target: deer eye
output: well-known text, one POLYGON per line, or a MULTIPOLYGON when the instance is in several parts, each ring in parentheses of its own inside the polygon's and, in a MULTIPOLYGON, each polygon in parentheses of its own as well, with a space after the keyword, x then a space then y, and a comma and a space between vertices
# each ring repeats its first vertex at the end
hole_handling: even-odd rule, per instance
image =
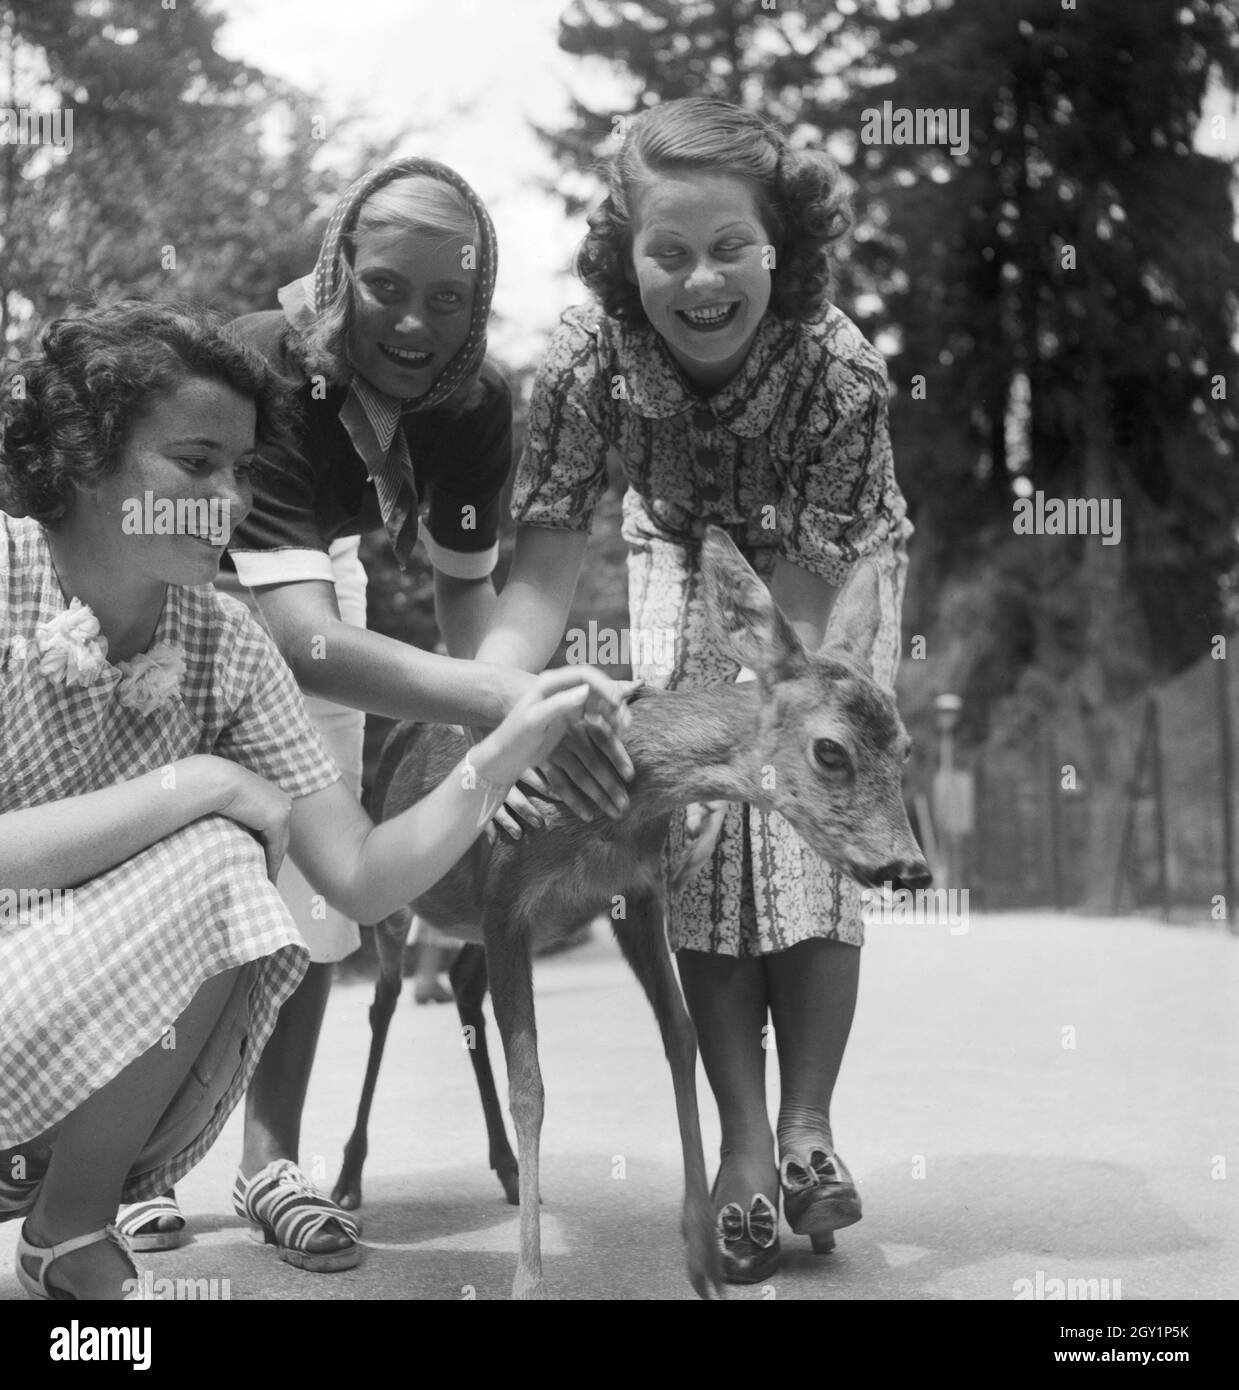
POLYGON ((839 742, 829 739, 815 739, 812 748, 813 759, 820 768, 829 773, 839 775, 851 772, 851 760, 845 748, 839 742))

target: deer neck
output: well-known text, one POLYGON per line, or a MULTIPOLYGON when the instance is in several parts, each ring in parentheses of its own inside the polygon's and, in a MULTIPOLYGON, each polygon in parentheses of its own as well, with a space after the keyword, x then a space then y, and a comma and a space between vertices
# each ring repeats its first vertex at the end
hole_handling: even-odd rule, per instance
POLYGON ((760 697, 756 682, 713 686, 691 691, 650 692, 632 704, 632 726, 623 741, 636 770, 629 788, 632 815, 655 815, 699 800, 752 800, 758 794, 755 745, 760 697))

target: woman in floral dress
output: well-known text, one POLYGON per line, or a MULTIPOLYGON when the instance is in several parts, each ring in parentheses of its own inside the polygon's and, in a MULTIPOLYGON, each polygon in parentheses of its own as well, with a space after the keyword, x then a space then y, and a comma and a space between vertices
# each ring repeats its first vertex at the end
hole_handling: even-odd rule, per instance
MULTIPOLYGON (((828 247, 848 225, 837 169, 824 155, 793 149, 777 126, 721 100, 687 99, 657 105, 631 122, 623 146, 606 171, 607 196, 592 216, 577 268, 596 300, 564 313, 534 383, 527 445, 513 491, 512 510, 519 527, 512 571, 477 657, 540 670, 560 639, 610 453, 623 461, 634 675, 673 689, 747 678, 720 643, 706 612, 700 557, 705 524, 725 526, 811 651, 821 644, 835 596, 862 558, 878 569, 881 621, 870 663, 879 682, 894 683, 909 527, 888 441, 886 364, 849 319, 829 301, 828 247)), ((861 1218, 860 1196, 834 1144, 829 1107, 854 1013, 862 936, 860 889, 808 849, 782 817, 735 803, 703 819, 716 839, 703 871, 669 895, 667 928, 722 1125, 722 1153, 715 1193, 725 1270, 736 1283, 764 1279, 778 1266, 778 1196, 794 1230, 820 1239, 861 1218), (772 1021, 782 1084, 776 1136, 771 1134, 764 1091, 772 1021)), ((668 852, 681 859, 694 819, 673 817, 668 852)), ((559 750, 550 782, 561 788, 566 750, 559 750)))

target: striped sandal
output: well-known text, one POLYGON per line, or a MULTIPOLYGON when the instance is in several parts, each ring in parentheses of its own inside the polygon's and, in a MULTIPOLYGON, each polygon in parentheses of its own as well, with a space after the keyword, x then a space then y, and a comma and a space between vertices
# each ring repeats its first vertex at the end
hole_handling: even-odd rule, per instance
POLYGON ((120 1206, 115 1225, 132 1250, 145 1252, 175 1249, 183 1243, 186 1221, 176 1201, 173 1188, 152 1199, 120 1206), (175 1225, 163 1224, 175 1221, 175 1225))
POLYGON ((360 1260, 360 1224, 329 1198, 324 1197, 290 1159, 274 1160, 247 1181, 239 1171, 232 1194, 234 1209, 239 1217, 250 1223, 252 1240, 275 1245, 281 1261, 310 1272, 334 1272, 354 1268, 360 1260), (340 1250, 317 1252, 306 1249, 307 1241, 333 1223, 353 1243, 340 1250))

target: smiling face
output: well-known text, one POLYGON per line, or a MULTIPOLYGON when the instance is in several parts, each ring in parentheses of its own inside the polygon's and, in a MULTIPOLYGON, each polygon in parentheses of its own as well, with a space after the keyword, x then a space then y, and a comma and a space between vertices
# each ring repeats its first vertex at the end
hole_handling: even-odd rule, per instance
POLYGON ((352 327, 348 342, 349 363, 377 390, 399 398, 414 398, 425 394, 468 338, 474 302, 476 271, 461 269, 468 259, 467 239, 426 232, 392 229, 378 229, 359 233, 353 263, 354 294, 352 327))
POLYGON ((647 317, 692 382, 709 390, 718 389, 741 367, 771 300, 771 273, 764 252, 771 238, 761 219, 755 191, 747 181, 726 174, 686 173, 677 175, 659 174, 637 193, 633 217, 633 271, 647 317))
POLYGON ((186 585, 209 584, 216 576, 227 541, 252 504, 251 466, 254 458, 256 411, 253 401, 219 381, 193 378, 151 401, 147 410, 134 421, 122 449, 119 470, 76 495, 69 519, 76 543, 110 559, 129 578, 186 585))

